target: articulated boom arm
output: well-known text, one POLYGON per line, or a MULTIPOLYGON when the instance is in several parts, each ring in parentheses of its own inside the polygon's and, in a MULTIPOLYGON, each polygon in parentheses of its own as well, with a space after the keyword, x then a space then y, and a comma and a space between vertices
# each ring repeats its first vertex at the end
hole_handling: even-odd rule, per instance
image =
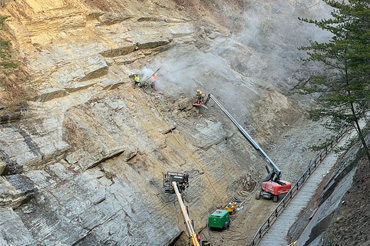
POLYGON ((234 124, 242 134, 248 141, 264 160, 269 164, 272 169, 271 173, 266 164, 266 168, 268 173, 268 176, 262 181, 267 181, 271 180, 275 182, 279 180, 280 180, 281 172, 280 170, 274 163, 267 155, 252 138, 240 125, 220 103, 214 96, 210 94, 209 96, 219 107, 228 117, 234 124))
POLYGON ((188 233, 190 238, 190 242, 195 246, 200 246, 199 242, 197 241, 197 237, 195 232, 191 221, 187 212, 186 206, 184 204, 179 190, 175 181, 173 181, 172 184, 173 187, 179 202, 181 210, 187 230, 188 233))

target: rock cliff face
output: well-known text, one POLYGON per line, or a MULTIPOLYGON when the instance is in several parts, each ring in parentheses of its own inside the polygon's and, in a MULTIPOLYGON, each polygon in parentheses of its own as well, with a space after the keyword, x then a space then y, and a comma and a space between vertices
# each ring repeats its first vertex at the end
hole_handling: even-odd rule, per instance
MULTIPOLYGON (((286 176, 293 180, 315 155, 307 147, 323 139, 326 133, 305 118, 304 109, 311 105, 311 98, 290 94, 291 89, 306 75, 298 62, 298 54, 291 51, 299 40, 306 40, 307 35, 292 30, 289 42, 275 32, 288 34, 290 29, 277 28, 279 21, 293 13, 298 14, 309 7, 314 12, 322 9, 312 1, 295 6, 289 0, 284 12, 275 13, 272 9, 278 2, 265 2, 260 10, 254 2, 236 0, 226 1, 163 1, 125 1, 19 0, 6 2, 0 13, 11 16, 4 29, 12 42, 20 64, 30 74, 27 81, 34 91, 33 97, 18 114, 3 112, 0 130, 1 177, 0 212, 0 245, 168 245, 179 237, 184 228, 182 218, 174 196, 163 193, 162 174, 168 171, 191 171, 190 187, 183 196, 198 231, 206 226, 208 216, 215 208, 226 204, 243 189, 241 179, 248 175, 257 181, 265 175, 263 162, 216 106, 210 103, 209 110, 192 108, 191 95, 198 88, 215 94, 237 119, 257 140, 280 166, 286 176), (140 88, 134 88, 130 76, 135 73, 148 74, 160 67, 156 91, 147 93, 140 88), (268 73, 279 67, 278 58, 282 61, 282 67, 274 74, 268 73), (278 22, 272 22, 262 16, 274 16, 278 22)), ((264 217, 259 214, 248 235, 252 234, 264 217)), ((245 207, 253 207, 255 201, 247 200, 245 207)))

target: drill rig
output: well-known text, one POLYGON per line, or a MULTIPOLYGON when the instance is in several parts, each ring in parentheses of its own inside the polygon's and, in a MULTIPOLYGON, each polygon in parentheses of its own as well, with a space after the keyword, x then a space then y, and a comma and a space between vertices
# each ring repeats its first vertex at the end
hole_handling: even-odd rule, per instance
POLYGON ((189 187, 189 174, 186 172, 182 173, 178 172, 168 172, 164 174, 163 179, 163 186, 166 193, 176 193, 177 198, 180 205, 180 208, 183 216, 184 222, 185 223, 191 246, 200 246, 199 242, 198 242, 196 233, 195 233, 193 224, 189 217, 188 213, 187 208, 184 204, 181 196, 181 192, 185 190, 185 189, 189 187))

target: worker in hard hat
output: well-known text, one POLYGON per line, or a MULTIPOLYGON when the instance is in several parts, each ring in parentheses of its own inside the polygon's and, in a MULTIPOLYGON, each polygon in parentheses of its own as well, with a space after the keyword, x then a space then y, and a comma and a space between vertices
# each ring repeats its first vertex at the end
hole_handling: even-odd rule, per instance
POLYGON ((140 83, 140 78, 138 74, 136 74, 135 73, 134 78, 135 83, 140 83))
POLYGON ((155 91, 156 90, 155 87, 155 83, 157 79, 157 76, 154 74, 153 73, 152 79, 151 88, 155 91))
POLYGON ((203 95, 202 91, 201 91, 198 89, 196 94, 198 102, 199 103, 203 102, 202 101, 202 95, 203 97, 202 93, 203 95))

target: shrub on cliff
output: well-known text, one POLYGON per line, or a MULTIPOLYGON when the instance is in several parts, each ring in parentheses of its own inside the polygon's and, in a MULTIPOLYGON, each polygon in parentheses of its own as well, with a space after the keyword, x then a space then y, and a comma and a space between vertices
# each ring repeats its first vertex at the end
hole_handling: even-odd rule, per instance
MULTIPOLYGON (((0 70, 2 73, 6 73, 11 71, 11 69, 18 67, 17 64, 11 61, 10 62, 10 58, 9 51, 11 46, 11 42, 8 40, 3 40, 0 36, 0 70)), ((1 16, 0 14, 0 30, 2 30, 3 25, 8 18, 8 16, 1 16)))
POLYGON ((6 40, 2 37, 6 36, 3 28, 6 21, 8 20, 9 16, 4 16, 0 15, 0 109, 8 108, 8 106, 24 105, 27 99, 29 98, 33 91, 30 87, 28 83, 23 83, 28 81, 27 77, 29 77, 25 71, 16 63, 12 57, 11 52, 11 44, 10 40, 6 40))

